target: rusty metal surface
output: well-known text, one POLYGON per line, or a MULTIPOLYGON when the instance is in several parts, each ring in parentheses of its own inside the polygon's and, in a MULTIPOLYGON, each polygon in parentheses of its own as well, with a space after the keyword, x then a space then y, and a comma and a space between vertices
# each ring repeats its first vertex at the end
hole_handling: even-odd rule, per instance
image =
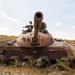
POLYGON ((0 53, 2 55, 6 56, 7 59, 12 58, 10 57, 15 56, 19 57, 19 59, 23 60, 25 56, 32 56, 35 60, 42 56, 47 56, 50 60, 53 59, 53 60, 57 58, 59 58, 63 56, 67 56, 67 54, 65 50, 61 48, 62 49, 58 48, 54 48, 44 47, 31 47, 29 48, 25 47, 27 48, 23 47, 9 47, 5 46, 7 47, 2 47, 4 48, 0 47, 0 52, 2 50, 3 52, 0 53), (1 49, 1 48, 2 48, 2 49, 1 49))
MULTIPOLYGON (((18 37, 16 42, 19 46, 24 47, 31 47, 32 45, 31 44, 33 43, 33 39, 32 41, 34 34, 32 32, 31 33, 23 34, 22 34, 18 37)), ((47 46, 53 43, 53 37, 51 35, 45 34, 39 32, 37 39, 38 37, 38 41, 39 45, 37 46, 47 46)))

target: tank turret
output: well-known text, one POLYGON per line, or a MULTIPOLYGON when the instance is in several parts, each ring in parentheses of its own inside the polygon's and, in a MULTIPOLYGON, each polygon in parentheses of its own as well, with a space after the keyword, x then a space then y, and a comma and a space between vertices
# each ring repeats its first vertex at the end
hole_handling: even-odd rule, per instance
MULTIPOLYGON (((53 43, 54 40, 50 33, 48 33, 48 32, 45 28, 45 23, 43 21, 43 16, 42 12, 36 12, 34 16, 34 21, 33 28, 34 26, 34 31, 32 31, 32 30, 28 28, 28 30, 24 31, 26 32, 22 34, 17 38, 16 42, 19 46, 24 47, 28 47, 35 46, 35 45, 39 47, 40 46, 47 46, 53 43)), ((26 26, 29 27, 33 25, 31 25, 26 26)))

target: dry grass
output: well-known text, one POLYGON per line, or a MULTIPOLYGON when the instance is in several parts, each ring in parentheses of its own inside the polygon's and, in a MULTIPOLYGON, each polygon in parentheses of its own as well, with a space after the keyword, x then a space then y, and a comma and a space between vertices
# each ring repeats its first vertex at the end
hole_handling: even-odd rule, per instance
POLYGON ((0 75, 75 75, 75 70, 71 69, 73 70, 67 71, 61 71, 57 68, 56 68, 52 71, 51 69, 53 68, 47 67, 48 68, 44 68, 30 67, 15 67, 11 66, 7 67, 3 66, 0 66, 0 75))
POLYGON ((68 42, 69 43, 73 45, 75 45, 75 40, 67 40, 68 42))
POLYGON ((0 45, 2 45, 7 42, 10 41, 12 41, 16 39, 18 37, 14 36, 10 36, 4 35, 0 35, 0 45))
POLYGON ((5 72, 5 75, 50 75, 50 69, 48 68, 44 68, 46 69, 42 68, 30 67, 11 67, 13 66, 7 67, 1 66, 0 69, 0 74, 4 74, 5 72))

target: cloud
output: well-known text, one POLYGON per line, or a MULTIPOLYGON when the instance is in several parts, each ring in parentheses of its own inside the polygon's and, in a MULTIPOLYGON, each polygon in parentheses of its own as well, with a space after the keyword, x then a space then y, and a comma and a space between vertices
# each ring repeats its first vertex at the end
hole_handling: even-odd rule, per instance
POLYGON ((62 26, 62 22, 58 21, 59 22, 54 23, 55 26, 62 26))
POLYGON ((2 6, 2 2, 0 0, 0 10, 2 6))
POLYGON ((9 32, 9 28, 7 27, 0 27, 0 35, 11 34, 9 32))
POLYGON ((52 36, 55 38, 63 39, 74 40, 75 38, 75 34, 74 33, 68 34, 62 31, 51 31, 52 36))
POLYGON ((12 17, 7 15, 6 13, 2 12, 1 15, 1 17, 9 21, 13 21, 13 22, 17 23, 20 22, 16 19, 12 17))
POLYGON ((64 34, 65 36, 64 32, 60 31, 51 31, 51 35, 52 33, 53 37, 58 38, 63 38, 64 34))
POLYGON ((3 35, 1 34, 6 35, 18 35, 20 31, 20 27, 19 29, 20 25, 20 21, 19 20, 12 17, 8 15, 2 11, 0 14, 0 34, 3 35))
POLYGON ((75 30, 75 25, 73 25, 72 24, 71 29, 75 30))

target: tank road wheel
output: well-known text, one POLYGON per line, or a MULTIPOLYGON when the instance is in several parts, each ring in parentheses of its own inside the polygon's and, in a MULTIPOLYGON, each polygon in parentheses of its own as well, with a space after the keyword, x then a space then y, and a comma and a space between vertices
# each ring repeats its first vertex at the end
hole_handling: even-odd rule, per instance
POLYGON ((25 56, 22 61, 22 65, 25 66, 23 65, 28 66, 33 66, 33 64, 34 58, 31 56, 25 56))
POLYGON ((46 56, 43 56, 39 57, 36 61, 35 65, 38 67, 45 67, 50 65, 50 62, 48 57, 46 56))
POLYGON ((9 58, 8 61, 8 65, 16 65, 17 66, 19 61, 19 57, 17 56, 13 56, 9 58))
POLYGON ((6 59, 4 55, 0 55, 0 64, 3 64, 4 63, 6 59))

